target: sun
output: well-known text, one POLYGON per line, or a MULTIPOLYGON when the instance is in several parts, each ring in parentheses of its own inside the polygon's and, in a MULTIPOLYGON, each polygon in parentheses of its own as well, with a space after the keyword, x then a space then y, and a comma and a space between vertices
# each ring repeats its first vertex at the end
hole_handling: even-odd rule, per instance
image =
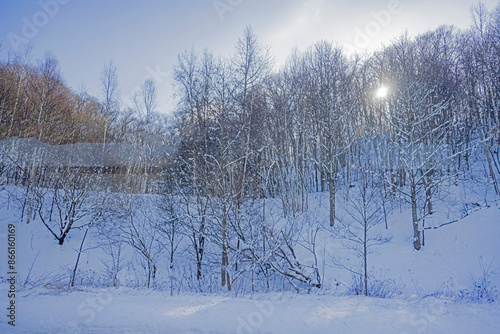
POLYGON ((389 91, 388 87, 383 85, 376 91, 376 97, 379 99, 383 99, 387 97, 389 92, 389 91))

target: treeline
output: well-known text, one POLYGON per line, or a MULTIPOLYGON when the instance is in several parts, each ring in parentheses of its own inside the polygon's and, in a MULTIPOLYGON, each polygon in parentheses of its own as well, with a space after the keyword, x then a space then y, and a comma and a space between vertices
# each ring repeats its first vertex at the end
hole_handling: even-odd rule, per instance
MULTIPOLYGON (((382 210, 386 223, 391 201, 402 198, 412 210, 407 222, 413 233, 413 247, 418 250, 422 248, 423 218, 433 214, 434 201, 440 186, 460 174, 471 176, 471 157, 481 154, 492 189, 499 195, 500 151, 500 6, 491 12, 479 4, 472 11, 473 25, 464 32, 447 25, 415 37, 404 34, 374 53, 350 55, 339 45, 321 41, 304 51, 294 50, 283 67, 276 70, 270 49, 262 45, 250 26, 237 42, 234 54, 228 58, 219 57, 210 52, 187 51, 179 55, 174 78, 178 103, 176 113, 167 124, 157 112, 156 101, 158 92, 153 81, 147 80, 135 99, 135 106, 124 111, 120 107, 116 69, 112 63, 106 64, 101 77, 102 95, 99 100, 70 92, 63 84, 54 59, 50 56, 33 68, 16 59, 1 64, 0 98, 2 138, 14 136, 33 137, 52 143, 66 143, 82 141, 105 143, 123 141, 139 144, 144 155, 139 168, 145 176, 160 173, 158 215, 151 217, 143 200, 131 195, 110 196, 98 202, 90 191, 70 185, 74 175, 58 179, 54 193, 30 183, 24 203, 33 208, 27 216, 39 217, 61 245, 76 222, 88 219, 108 242, 114 283, 120 270, 119 255, 124 243, 133 248, 142 260, 147 273, 147 286, 154 280, 159 257, 168 254, 171 285, 184 279, 199 287, 216 277, 220 285, 230 290, 239 281, 251 281, 251 289, 272 287, 277 276, 299 289, 299 285, 322 287, 316 255, 315 238, 321 226, 330 231, 339 226, 338 205, 355 202, 360 213, 362 247, 370 238, 367 234, 382 210), (311 192, 328 192, 329 214, 325 227, 320 220, 314 235, 305 240, 295 218, 309 209, 311 192), (160 169, 151 162, 161 145, 172 147, 166 162, 160 169), (296 251, 302 246, 315 261, 304 263, 296 251), (51 220, 55 202, 62 222, 51 220), (346 198, 338 199, 340 191, 346 198), (276 203, 281 205, 276 215, 276 203)), ((368 294, 366 266, 367 247, 363 247, 365 266, 365 290, 368 294)))
MULTIPOLYGON (((500 162, 497 149, 491 149, 500 141, 500 7, 489 13, 481 4, 473 9, 474 26, 463 32, 447 25, 413 38, 404 34, 379 51, 366 55, 348 55, 341 46, 322 41, 303 52, 294 51, 283 68, 275 72, 269 50, 260 44, 250 27, 237 42, 235 55, 228 59, 217 57, 209 52, 199 53, 191 51, 179 55, 175 80, 182 99, 179 106, 176 132, 179 136, 178 179, 197 196, 216 198, 221 201, 221 217, 227 217, 230 210, 238 210, 245 199, 280 197, 285 217, 307 210, 309 193, 329 191, 330 225, 334 226, 336 215, 336 190, 341 185, 349 189, 353 175, 353 166, 372 171, 383 179, 394 195, 403 196, 411 206, 415 249, 420 249, 421 204, 432 214, 432 195, 444 177, 468 169, 471 149, 479 144, 484 151, 491 179, 497 193, 500 162), (365 157, 360 156, 366 141, 371 142, 373 150, 365 157)), ((222 221, 223 239, 229 225, 222 221)))
MULTIPOLYGON (((24 54, 10 54, 5 60, 0 60, 0 141, 13 137, 28 138, 35 138, 45 143, 54 144, 123 142, 132 142, 136 139, 130 134, 137 131, 142 121, 139 113, 141 108, 138 104, 133 108, 122 108, 120 104, 120 96, 118 79, 115 64, 111 61, 104 66, 100 79, 100 93, 98 97, 90 96, 83 88, 78 92, 72 91, 64 82, 57 58, 49 51, 43 58, 33 61, 29 50, 24 54)), ((151 89, 151 82, 147 80, 142 89, 151 89)), ((143 92, 136 94, 136 99, 140 100, 143 92)))
POLYGON ((80 96, 72 92, 64 83, 61 76, 57 59, 52 54, 47 54, 45 58, 41 60, 35 65, 30 65, 27 60, 29 56, 22 57, 18 56, 12 57, 0 63, 0 139, 7 139, 11 137, 33 137, 45 142, 56 144, 70 143, 86 141, 91 142, 102 140, 102 124, 107 122, 106 118, 99 114, 100 105, 97 100, 89 97, 84 94, 80 96))

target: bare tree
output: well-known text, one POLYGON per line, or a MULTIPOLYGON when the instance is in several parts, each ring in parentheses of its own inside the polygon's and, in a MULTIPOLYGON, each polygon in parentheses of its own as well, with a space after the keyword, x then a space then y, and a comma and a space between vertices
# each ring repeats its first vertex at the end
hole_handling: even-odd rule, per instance
POLYGON ((326 176, 329 194, 330 218, 330 226, 334 226, 336 211, 335 207, 337 180, 340 169, 345 166, 345 154, 353 139, 351 134, 349 119, 354 116, 355 104, 351 93, 354 89, 354 77, 356 69, 356 64, 349 61, 340 47, 335 47, 327 42, 319 42, 311 49, 307 55, 309 82, 309 91, 312 107, 315 113, 317 147, 320 153, 316 162, 322 169, 326 176))
POLYGON ((106 122, 102 139, 104 144, 103 149, 104 149, 110 135, 109 132, 111 128, 111 122, 116 118, 120 108, 119 101, 120 95, 118 78, 116 64, 111 60, 104 65, 100 78, 101 92, 101 114, 106 117, 106 122))
POLYGON ((134 97, 134 102, 137 110, 143 120, 143 122, 147 124, 151 123, 153 117, 157 110, 158 105, 157 100, 157 90, 155 82, 151 79, 146 79, 141 88, 140 93, 137 93, 134 97))
POLYGON ((387 180, 392 188, 396 189, 411 204, 414 249, 419 250, 422 245, 419 223, 421 220, 418 201, 422 192, 426 199, 425 204, 430 205, 430 191, 441 182, 442 178, 434 179, 446 172, 446 167, 458 153, 450 152, 446 146, 449 133, 454 133, 453 129, 459 125, 459 119, 448 116, 453 111, 450 107, 452 102, 448 94, 440 94, 438 86, 432 84, 427 74, 437 68, 429 68, 428 64, 420 61, 423 56, 418 44, 412 41, 405 35, 385 51, 385 65, 384 69, 391 81, 391 92, 387 98, 379 98, 380 112, 385 122, 384 128, 389 134, 390 149, 395 152, 394 156, 399 164, 400 182, 396 185, 393 179, 387 180))
POLYGON ((89 186, 90 180, 86 174, 79 169, 73 170, 69 168, 60 168, 55 171, 55 175, 49 178, 50 181, 49 188, 36 187, 34 191, 37 197, 37 210, 38 216, 44 225, 49 231, 58 241, 59 245, 63 245, 64 242, 72 229, 81 228, 88 225, 92 220, 92 209, 89 202, 90 196, 90 190, 89 186), (78 222, 83 220, 87 217, 87 221, 83 225, 75 226, 78 222))
POLYGON ((156 265, 160 252, 160 247, 157 241, 159 233, 157 226, 156 219, 147 205, 143 200, 135 195, 123 195, 122 199, 125 212, 125 222, 119 228, 124 237, 125 242, 133 248, 145 263, 143 264, 146 271, 146 285, 149 289, 155 281, 157 268, 156 265))
POLYGON ((262 93, 259 88, 269 77, 273 62, 269 49, 258 42, 257 36, 251 26, 247 26, 244 31, 243 37, 238 39, 236 46, 236 51, 232 63, 234 74, 234 89, 232 95, 236 102, 237 111, 236 115, 238 119, 236 120, 240 128, 242 144, 239 148, 241 151, 240 155, 243 159, 239 173, 238 190, 240 201, 245 195, 245 187, 247 182, 249 167, 249 163, 255 163, 255 152, 262 147, 255 147, 256 138, 260 137, 259 121, 262 121, 258 117, 254 117, 258 111, 258 100, 257 96, 262 93))
POLYGON ((344 246, 353 253, 354 256, 361 260, 361 265, 352 267, 346 264, 342 259, 334 258, 334 264, 339 267, 343 268, 362 278, 364 285, 364 295, 369 296, 369 287, 368 260, 373 248, 384 244, 390 241, 390 237, 371 231, 384 221, 383 201, 386 200, 380 196, 380 192, 377 188, 383 186, 384 180, 377 179, 372 172, 373 168, 370 157, 373 155, 371 148, 367 141, 360 139, 363 153, 358 156, 359 160, 356 167, 358 170, 356 182, 356 187, 352 189, 350 199, 346 204, 347 217, 339 218, 340 223, 335 232, 344 239, 344 246))

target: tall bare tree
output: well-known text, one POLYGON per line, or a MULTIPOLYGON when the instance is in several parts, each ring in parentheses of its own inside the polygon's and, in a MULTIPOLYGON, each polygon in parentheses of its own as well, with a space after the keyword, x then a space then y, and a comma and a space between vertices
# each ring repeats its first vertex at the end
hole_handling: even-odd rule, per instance
POLYGON ((119 84, 116 65, 111 59, 109 62, 105 64, 102 70, 100 78, 101 94, 101 113, 106 119, 102 141, 104 143, 103 150, 110 137, 110 131, 114 118, 115 120, 120 109, 119 101, 120 97, 119 84))

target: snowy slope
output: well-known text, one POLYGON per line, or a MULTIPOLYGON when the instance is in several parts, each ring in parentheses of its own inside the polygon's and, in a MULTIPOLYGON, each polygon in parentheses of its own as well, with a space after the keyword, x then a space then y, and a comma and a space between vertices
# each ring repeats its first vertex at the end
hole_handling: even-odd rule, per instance
MULTIPOLYGON (((382 224, 376 229, 393 237, 390 243, 375 248, 369 259, 370 273, 395 291, 394 297, 386 299, 346 295, 352 277, 350 273, 332 265, 331 256, 350 255, 342 247, 342 240, 323 229, 318 237, 319 266, 324 280, 324 289, 296 294, 289 292, 240 296, 223 294, 211 295, 182 293, 171 297, 168 291, 124 288, 93 288, 80 286, 72 290, 66 288, 70 272, 74 263, 83 231, 76 230, 61 248, 40 224, 33 222, 28 225, 16 223, 19 280, 18 311, 16 333, 270 333, 469 333, 497 333, 500 326, 500 303, 471 302, 471 294, 475 292, 474 280, 481 281, 483 269, 490 265, 488 287, 491 291, 500 286, 500 245, 500 209, 496 201, 470 211, 468 216, 454 223, 425 231, 426 245, 419 251, 414 251, 410 241, 411 227, 405 207, 400 211, 396 207, 390 218, 388 231, 382 224)), ((101 250, 89 247, 81 258, 81 276, 94 279, 89 283, 98 285, 104 255, 101 250)), ((310 224, 322 224, 327 194, 312 195, 310 213, 299 218, 310 224)), ((4 191, 1 218, 3 226, 19 218, 12 205, 8 206, 4 191)), ((428 220, 429 226, 436 226, 453 218, 443 208, 437 209, 434 218, 428 220)), ((2 304, 6 305, 7 285, 4 278, 0 286, 2 304)), ((0 333, 13 332, 3 316, 0 320, 0 333)), ((141 267, 130 267, 125 270, 126 275, 143 275, 141 267)), ((305 262, 310 261, 308 252, 297 248, 298 257, 305 262)), ((0 262, 0 277, 7 273, 5 257, 0 262)), ((8 234, 3 230, 0 234, 3 246, 8 234)), ((308 232, 305 225, 302 233, 308 232)))

